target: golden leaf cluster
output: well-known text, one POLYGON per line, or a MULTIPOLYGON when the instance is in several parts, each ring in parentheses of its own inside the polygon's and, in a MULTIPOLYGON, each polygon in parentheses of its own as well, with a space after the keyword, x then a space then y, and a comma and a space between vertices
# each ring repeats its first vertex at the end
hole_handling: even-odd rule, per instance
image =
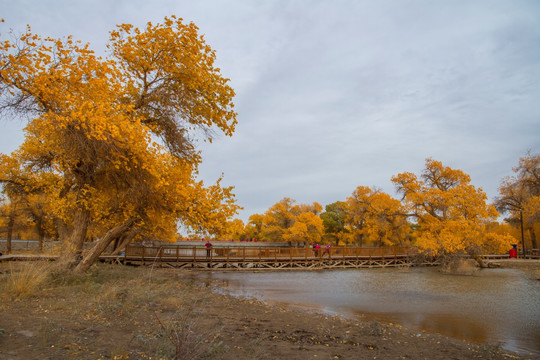
POLYGON ((141 30, 130 25, 120 25, 111 33, 108 59, 98 58, 88 46, 73 41, 71 37, 63 39, 42 38, 32 33, 30 27, 20 37, 0 42, 0 102, 3 109, 29 117, 24 143, 10 156, 3 155, 1 173, 3 183, 16 182, 25 194, 38 194, 47 201, 51 218, 66 229, 66 240, 78 244, 88 236, 98 238, 116 225, 131 221, 141 237, 175 240, 178 222, 201 231, 218 232, 222 223, 237 212, 231 187, 220 187, 220 181, 210 187, 195 179, 201 158, 193 143, 193 136, 203 136, 210 141, 212 132, 217 129, 229 136, 234 132, 236 117, 232 100, 234 92, 214 64, 215 54, 198 33, 197 27, 173 16, 156 25, 149 24, 141 30))

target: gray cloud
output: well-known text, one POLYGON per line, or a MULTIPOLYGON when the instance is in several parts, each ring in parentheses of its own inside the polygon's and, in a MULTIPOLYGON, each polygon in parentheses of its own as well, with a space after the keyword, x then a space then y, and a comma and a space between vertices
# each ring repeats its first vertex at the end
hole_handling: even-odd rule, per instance
MULTIPOLYGON (((58 36, 70 34, 93 44, 98 51, 104 51, 108 31, 124 21, 141 27, 148 21, 156 22, 173 13, 197 24, 208 42, 217 52, 217 62, 237 92, 238 129, 233 137, 218 137, 213 144, 201 144, 205 160, 200 176, 211 183, 224 172, 226 184, 235 186, 244 221, 253 213, 260 213, 286 195, 304 203, 318 201, 324 205, 348 197, 357 185, 377 186, 392 194, 391 176, 404 171, 420 172, 427 156, 470 173, 475 185, 484 188, 490 197, 496 196, 499 182, 528 150, 538 151, 540 147, 540 52, 538 45, 540 39, 539 2, 477 1, 430 2, 426 1, 268 1, 264 2, 242 1, 77 1, 27 1, 15 2, 0 0, 6 22, 3 26, 21 29, 29 22, 37 33, 58 36)), ((8 141, 14 131, 2 125, 1 151, 10 152, 18 144, 8 141)))

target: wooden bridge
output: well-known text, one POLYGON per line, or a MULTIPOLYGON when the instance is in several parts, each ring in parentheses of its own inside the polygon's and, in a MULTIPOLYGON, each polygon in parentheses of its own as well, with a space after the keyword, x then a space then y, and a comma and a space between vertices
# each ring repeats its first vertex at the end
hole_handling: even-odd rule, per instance
MULTIPOLYGON (((272 269, 319 269, 352 268, 395 267, 405 267, 413 265, 413 255, 418 254, 409 248, 401 247, 381 247, 375 248, 353 247, 331 247, 328 252, 321 248, 316 253, 312 248, 274 247, 214 247, 208 251, 203 247, 129 245, 122 260, 125 264, 140 265, 150 265, 179 268, 194 269, 235 269, 239 270, 272 269)), ((419 263, 415 261, 414 265, 438 265, 438 261, 434 259, 425 259, 419 263)))
MULTIPOLYGON (((327 253, 321 248, 316 254, 311 247, 285 247, 279 244, 260 244, 218 243, 208 253, 204 246, 197 241, 197 246, 191 244, 147 246, 135 244, 127 246, 125 253, 121 255, 100 255, 99 260, 103 262, 122 263, 130 265, 136 265, 208 270, 246 270, 279 269, 323 269, 346 268, 375 268, 421 266, 435 266, 441 264, 438 258, 419 256, 417 249, 405 247, 331 247, 327 253)), ((5 261, 56 260, 59 255, 31 254, 0 255, 0 262, 5 261)), ((500 255, 483 255, 484 260, 508 259, 508 254, 500 255)))

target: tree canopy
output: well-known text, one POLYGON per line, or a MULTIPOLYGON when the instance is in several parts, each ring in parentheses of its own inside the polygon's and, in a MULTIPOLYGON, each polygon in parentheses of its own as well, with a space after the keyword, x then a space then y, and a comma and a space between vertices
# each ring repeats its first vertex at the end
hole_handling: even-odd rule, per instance
POLYGON ((391 178, 402 197, 402 201, 408 212, 416 224, 416 242, 419 247, 437 254, 464 252, 474 255, 491 248, 500 251, 508 250, 513 239, 508 235, 502 235, 487 231, 487 226, 491 223, 496 221, 498 214, 493 205, 487 204, 487 196, 483 191, 470 184, 470 176, 461 171, 444 166, 441 162, 431 159, 427 159, 425 168, 419 177, 412 173, 401 173, 391 178))
MULTIPOLYGON (((0 43, 0 105, 3 110, 28 116, 29 122, 25 129, 25 139, 20 148, 2 163, 2 180, 5 184, 16 183, 28 193, 46 193, 65 232, 66 257, 71 261, 80 253, 90 227, 103 247, 122 234, 134 230, 164 239, 174 239, 178 221, 200 231, 217 231, 221 223, 238 211, 231 188, 222 188, 219 181, 209 188, 195 178, 201 158, 194 145, 196 136, 210 141, 216 129, 229 137, 234 132, 236 117, 232 100, 234 92, 214 64, 215 55, 193 23, 183 24, 182 19, 171 16, 161 24, 149 24, 142 30, 127 24, 119 25, 111 34, 109 46, 110 56, 104 59, 95 55, 88 44, 80 44, 70 37, 63 39, 42 38, 32 33, 30 27, 21 36, 0 43), (16 177, 16 173, 31 174, 32 182, 16 177)), ((100 253, 97 246, 90 254, 95 257, 100 253)), ((89 257, 80 264, 91 264, 93 258, 89 257)))
MULTIPOLYGON (((0 42, 0 114, 22 116, 28 118, 24 142, 11 155, 0 154, 0 180, 5 198, 0 210, 3 226, 11 232, 19 222, 34 225, 41 239, 48 234, 62 240, 65 263, 76 265, 79 271, 85 271, 110 243, 118 244, 117 250, 136 237, 176 241, 178 224, 194 233, 229 237, 234 239, 255 238, 259 240, 350 243, 362 245, 414 245, 437 254, 457 252, 505 251, 514 240, 494 226, 499 215, 482 190, 470 184, 470 175, 427 158, 424 171, 419 176, 406 171, 391 178, 400 196, 399 200, 375 188, 358 186, 347 199, 328 205, 325 212, 319 203, 299 204, 287 197, 273 205, 263 214, 253 214, 245 226, 242 221, 230 219, 238 211, 232 187, 222 187, 221 179, 209 186, 196 178, 202 157, 196 146, 198 140, 211 142, 216 133, 231 137, 237 123, 233 100, 235 92, 215 64, 215 54, 193 23, 186 24, 173 15, 157 24, 148 23, 142 30, 126 23, 111 31, 106 58, 97 56, 89 47, 71 38, 55 39, 34 34, 29 26, 19 37, 11 34, 0 42), (97 240, 93 248, 82 254, 83 244, 90 239, 97 240)), ((540 156, 529 154, 520 160, 514 176, 504 180, 496 204, 499 211, 510 213, 510 222, 522 216, 533 246, 537 248, 535 231, 540 219, 540 156)))
POLYGON ((395 245, 403 245, 410 230, 410 226, 407 221, 407 217, 400 201, 379 190, 363 186, 359 186, 347 200, 348 210, 348 214, 346 218, 346 222, 349 226, 352 235, 358 244, 362 244, 395 245))
MULTIPOLYGON (((457 254, 470 254, 478 260, 481 253, 505 253, 516 240, 513 229, 497 222, 499 215, 492 203, 488 205, 486 193, 470 184, 470 176, 461 170, 444 166, 441 162, 428 158, 420 175, 407 172, 396 175, 391 179, 402 198, 397 199, 374 187, 358 186, 345 201, 338 201, 326 206, 324 213, 318 203, 297 205, 295 199, 285 198, 273 205, 263 214, 252 214, 243 229, 240 222, 231 223, 231 238, 254 238, 265 241, 281 241, 332 242, 337 245, 352 244, 363 246, 414 246, 433 255, 457 254)), ((529 183, 534 184, 534 175, 528 175, 529 183)), ((530 168, 525 174, 535 174, 530 168)))
POLYGON ((338 201, 325 206, 325 211, 319 215, 323 221, 325 239, 335 243, 337 245, 341 242, 347 243, 348 239, 349 231, 346 227, 346 222, 348 210, 346 202, 338 201))
POLYGON ((509 177, 503 179, 499 188, 500 196, 496 198, 495 205, 501 213, 509 213, 508 222, 515 224, 519 224, 523 223, 524 229, 528 232, 531 246, 538 250, 538 242, 536 236, 540 222, 540 154, 533 154, 529 153, 520 159, 518 166, 513 169, 515 176, 509 177))
POLYGON ((247 227, 248 231, 257 239, 268 241, 295 241, 318 242, 321 240, 323 232, 323 220, 318 216, 322 210, 322 206, 316 202, 312 204, 296 204, 295 200, 289 198, 285 198, 280 201, 269 208, 263 215, 255 214, 250 217, 247 227))

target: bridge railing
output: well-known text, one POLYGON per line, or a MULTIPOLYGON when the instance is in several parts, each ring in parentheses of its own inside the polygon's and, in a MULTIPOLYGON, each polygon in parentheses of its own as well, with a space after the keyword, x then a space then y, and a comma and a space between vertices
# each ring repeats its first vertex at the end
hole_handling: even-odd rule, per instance
POLYGON ((126 247, 125 257, 129 258, 133 258, 161 260, 173 260, 171 259, 184 260, 203 261, 209 258, 217 260, 236 260, 240 259, 261 260, 293 259, 298 260, 302 259, 331 258, 355 258, 378 257, 407 256, 412 252, 408 247, 340 247, 320 248, 316 250, 310 247, 303 248, 249 247, 211 247, 208 257, 206 247, 159 246, 146 246, 133 244, 126 247))

